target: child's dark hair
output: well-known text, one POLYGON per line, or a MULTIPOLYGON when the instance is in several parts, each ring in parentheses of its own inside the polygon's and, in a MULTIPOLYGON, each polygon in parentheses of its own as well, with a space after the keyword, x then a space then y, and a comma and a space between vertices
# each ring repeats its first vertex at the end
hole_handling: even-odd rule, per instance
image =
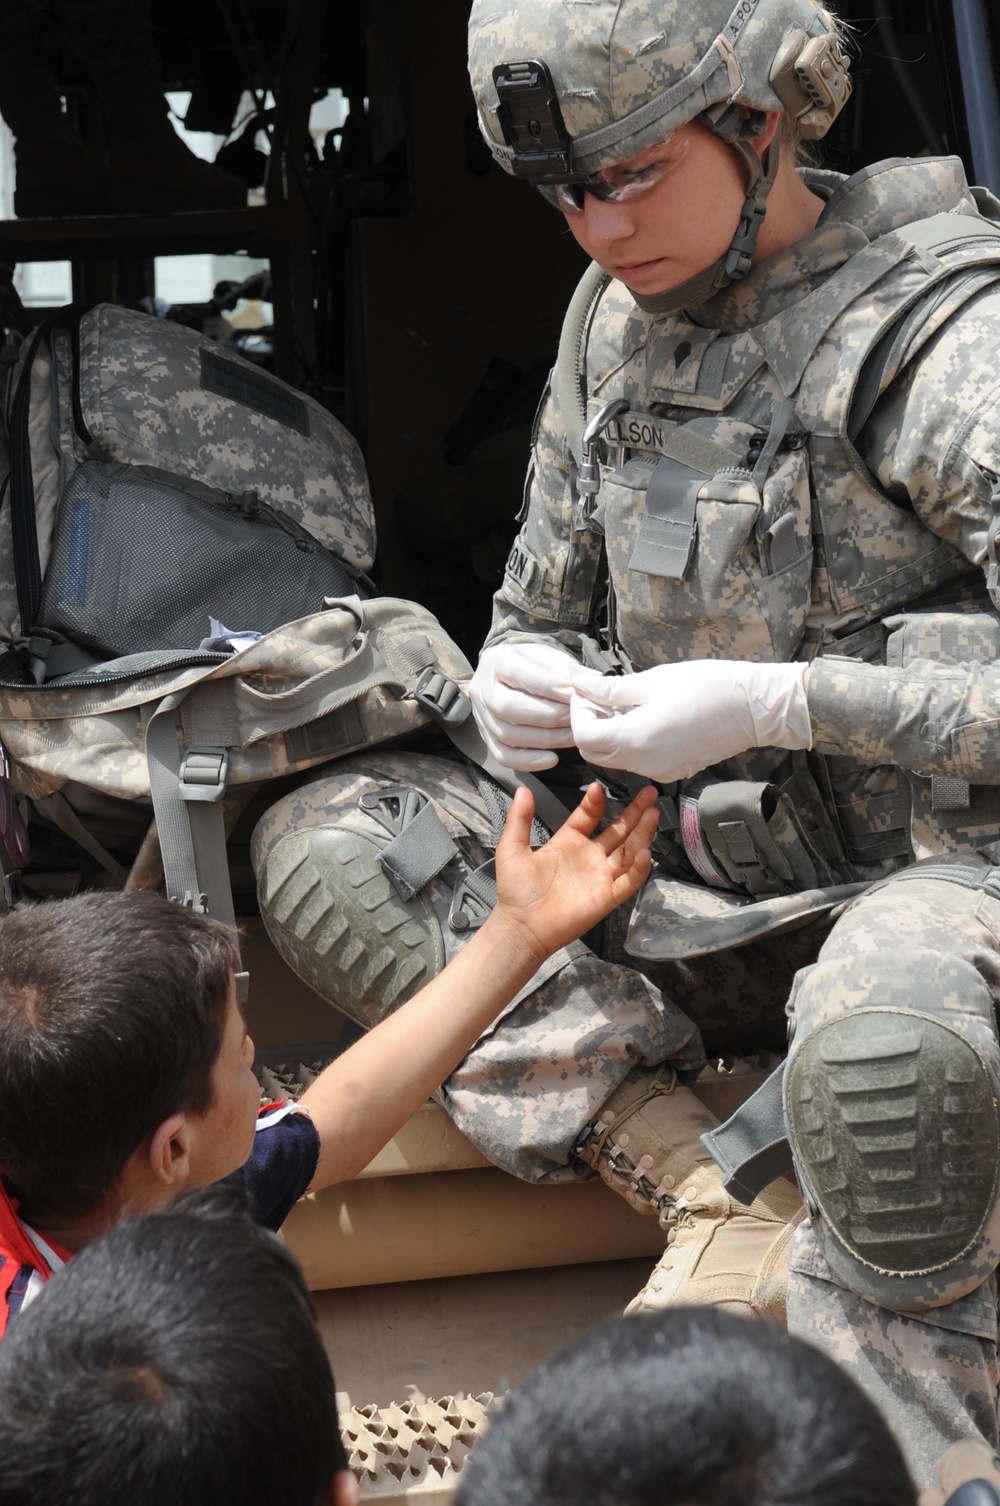
POLYGON ((334 1380, 301 1272, 285 1246, 249 1218, 241 1192, 216 1186, 187 1195, 157 1212, 122 1220, 57 1272, 0 1345, 0 1499, 8 1506, 61 1502, 78 1506, 239 1506, 252 1501, 311 1506, 347 1460, 338 1427, 334 1380))
POLYGON ((678 1306, 657 1313, 610 1320, 593 1329, 544 1365, 508 1402, 467 1461, 455 1506, 570 1506, 778 1506, 916 1506, 917 1494, 898 1446, 874 1404, 829 1357, 775 1327, 711 1308, 678 1306))
POLYGON ((238 959, 231 932, 216 921, 149 894, 93 893, 21 909, 0 920, 0 1178, 28 1220, 83 1214, 99 1206, 114 1187, 134 1149, 164 1120, 178 1111, 205 1112, 212 1100, 211 1073, 222 1044, 230 979, 238 959))

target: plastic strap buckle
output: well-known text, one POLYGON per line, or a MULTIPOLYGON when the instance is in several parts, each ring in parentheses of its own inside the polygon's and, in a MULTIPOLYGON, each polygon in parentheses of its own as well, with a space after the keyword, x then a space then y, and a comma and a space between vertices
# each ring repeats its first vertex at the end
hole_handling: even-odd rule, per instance
POLYGON ((753 196, 749 196, 744 203, 738 228, 731 243, 725 265, 725 274, 733 280, 741 279, 750 270, 760 228, 765 218, 766 208, 765 204, 756 200, 753 196))
POLYGON ((471 713, 472 702, 456 681, 431 665, 421 672, 414 687, 413 696, 419 705, 425 709, 435 722, 444 725, 461 725, 471 713))
POLYGON ((214 747, 192 747, 183 752, 179 773, 179 796, 184 801, 219 802, 225 794, 229 767, 229 749, 214 747))

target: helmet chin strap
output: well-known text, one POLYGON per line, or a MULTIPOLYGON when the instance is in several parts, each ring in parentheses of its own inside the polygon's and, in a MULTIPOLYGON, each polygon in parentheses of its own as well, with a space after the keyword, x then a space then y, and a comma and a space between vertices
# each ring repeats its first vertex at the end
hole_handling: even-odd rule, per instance
POLYGON ((705 270, 675 286, 653 295, 632 294, 637 305, 647 314, 660 315, 698 306, 724 287, 743 278, 751 268, 759 231, 765 217, 767 197, 773 185, 779 167, 781 131, 780 126, 762 158, 754 149, 749 140, 732 138, 728 143, 739 155, 749 174, 747 194, 738 225, 727 252, 705 270))

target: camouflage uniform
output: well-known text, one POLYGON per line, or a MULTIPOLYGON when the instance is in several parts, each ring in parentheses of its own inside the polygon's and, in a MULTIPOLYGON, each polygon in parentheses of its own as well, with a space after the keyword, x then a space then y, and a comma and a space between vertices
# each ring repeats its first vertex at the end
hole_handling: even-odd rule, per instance
MULTIPOLYGON (((628 406, 605 430, 596 513, 580 504, 574 424, 555 387, 539 411, 522 517, 487 643, 547 642, 588 661, 605 652, 628 671, 689 659, 812 660, 809 702, 815 745, 809 754, 763 749, 705 771, 712 787, 770 790, 767 832, 746 823, 724 857, 721 888, 702 882, 704 856, 683 824, 684 798, 703 799, 697 787, 664 790, 667 833, 658 877, 639 900, 625 949, 661 985, 663 1010, 697 1008, 694 976, 724 978, 760 944, 800 969, 788 1007, 794 1028, 786 1101, 793 1147, 812 1215, 794 1235, 789 1326, 833 1352, 879 1400, 899 1431, 917 1478, 929 1482, 943 1447, 964 1435, 997 1443, 997 1114, 1000 1062, 994 1025, 1000 904, 988 867, 967 868, 977 851, 1000 861, 998 624, 980 569, 995 553, 994 521, 1000 502, 1000 259, 956 158, 880 164, 850 179, 808 170, 808 185, 828 203, 814 231, 684 311, 641 307, 621 283, 605 283, 586 317, 579 372, 589 420, 612 398, 628 406), (676 546, 646 494, 662 456, 676 464, 666 517, 676 546), (981 259, 945 248, 938 231, 979 224, 989 248, 981 259), (879 380, 856 429, 855 383, 874 364, 879 380), (913 858, 945 857, 922 876, 913 858), (932 235, 914 224, 938 213, 932 235), (798 931, 813 907, 826 916, 798 931)), ((504 161, 491 69, 508 58, 547 58, 574 143, 698 77, 702 103, 659 115, 573 162, 588 173, 630 158, 713 100, 744 99, 730 36, 764 80, 795 4, 759 5, 762 58, 753 59, 756 3, 704 7, 697 35, 668 45, 696 23, 681 5, 553 5, 527 15, 519 0, 484 0, 472 8, 471 69, 485 135, 504 161), (608 51, 629 28, 630 68, 608 69, 608 51), (713 45, 729 70, 730 90, 710 72, 713 45)), ((445 1086, 445 1100, 468 1135, 520 1175, 539 1176, 538 1142, 551 1180, 598 1095, 625 1076, 631 1001, 649 993, 635 974, 624 976, 622 1028, 611 1043, 560 959, 542 988, 515 1002, 445 1086)), ((760 986, 762 1014, 780 1015, 787 994, 777 969, 760 986)), ((763 84, 751 108, 779 108, 763 84)), ((715 1009, 713 1044, 724 1042, 726 1023, 715 1009)), ((646 1024, 636 1060, 649 1060, 646 1024)))
MULTIPOLYGON (((1000 463, 996 364, 1000 349, 1000 295, 989 285, 954 317, 912 330, 898 369, 858 440, 876 487, 857 467, 837 466, 830 432, 844 427, 845 384, 857 375, 850 346, 881 313, 874 294, 833 320, 796 393, 801 410, 825 384, 812 439, 783 457, 741 519, 738 495, 699 502, 696 562, 689 579, 677 581, 631 569, 644 504, 634 476, 636 451, 619 457, 599 495, 614 605, 614 647, 633 669, 686 658, 813 659, 808 700, 816 747, 809 756, 762 750, 709 771, 717 779, 764 780, 789 794, 837 881, 883 878, 918 858, 988 851, 1000 832, 1000 764, 994 739, 1000 679, 994 662, 995 617, 981 582, 1000 463), (763 537, 750 508, 776 520, 800 505, 798 554, 769 577, 746 545, 763 537), (823 809, 837 826, 839 846, 826 845, 823 809)), ((806 174, 830 201, 817 230, 699 308, 698 319, 644 315, 621 284, 610 283, 591 317, 586 348, 588 414, 621 394, 631 408, 685 423, 698 413, 707 359, 722 369, 722 411, 712 408, 698 425, 704 436, 731 446, 766 430, 800 358, 795 342, 829 286, 873 241, 929 209, 971 215, 976 208, 955 159, 879 167, 844 184, 827 174, 806 174)), ((794 1236, 788 1324, 847 1363, 896 1423, 917 1478, 932 1479, 935 1460, 956 1437, 981 1435, 997 1444, 996 1241, 985 1236, 995 1198, 995 1161, 977 1203, 981 1227, 965 1228, 930 1290, 914 1292, 900 1273, 857 1292, 844 1268, 831 1274, 825 1222, 817 1213, 794 1236)), ((858 1002, 939 1014, 943 971, 954 978, 957 1029, 968 1030, 961 1003, 979 975, 993 998, 997 977, 998 901, 940 878, 892 883, 854 902, 797 980, 789 1010, 808 1028, 858 1002)), ((546 640, 583 656, 585 639, 600 639, 600 537, 574 527, 570 459, 562 417, 551 394, 540 413, 521 536, 513 549, 488 642, 546 640)), ((934 1139, 918 1175, 944 1208, 958 1166, 941 1153, 934 1139)), ((1000 1067, 994 1036, 982 1028, 974 1046, 990 1084, 1000 1067)), ((996 1111, 973 1145, 990 1161, 996 1111)), ((704 914, 711 917, 717 892, 706 889, 704 914)))
MULTIPOLYGON (((792 796, 819 844, 824 808, 839 828, 839 849, 820 846, 839 880, 874 878, 933 854, 965 854, 998 836, 1000 766, 993 738, 998 672, 991 663, 966 664, 992 629, 978 567, 985 557, 999 454, 994 363, 982 353, 1000 349, 1000 297, 989 289, 939 328, 910 333, 920 358, 902 366, 865 427, 859 446, 887 501, 855 470, 836 469, 827 433, 788 453, 762 488, 762 516, 777 519, 800 506, 798 554, 769 576, 745 547, 761 503, 747 490, 743 518, 737 495, 699 502, 696 569, 682 582, 630 569, 642 521, 643 495, 623 458, 599 496, 614 606, 614 644, 634 670, 685 658, 813 658, 809 697, 816 756, 762 751, 710 772, 721 779, 766 780, 792 796), (971 613, 967 620, 939 610, 916 622, 892 614, 935 607, 951 597, 971 613), (948 810, 943 780, 956 780, 955 804, 948 810), (812 449, 813 513, 805 461, 812 449)), ((955 160, 874 169, 845 185, 812 174, 813 187, 832 195, 817 230, 699 308, 699 320, 648 316, 613 282, 593 312, 586 349, 589 413, 619 394, 636 410, 687 423, 698 412, 708 354, 723 371, 721 411, 706 412, 701 434, 732 446, 767 428, 799 357, 794 345, 827 286, 870 242, 930 209, 971 215, 975 208, 955 160)), ((824 1221, 817 1216, 798 1231, 792 1259, 789 1326, 830 1348, 880 1400, 902 1433, 916 1474, 927 1480, 946 1443, 970 1434, 997 1444, 997 1323, 992 1240, 942 1274, 937 1291, 895 1296, 892 1279, 861 1296, 832 1274, 824 1253, 824 1221)), ((796 985, 794 1011, 812 1024, 852 994, 892 1006, 894 978, 909 1008, 938 1012, 938 958, 978 972, 995 989, 998 904, 941 879, 895 885, 855 902, 796 985), (905 971, 900 966, 907 930, 915 935, 905 971)), ((584 656, 583 640, 602 636, 594 613, 602 539, 576 528, 565 427, 551 395, 542 411, 530 474, 526 519, 500 594, 489 643, 545 639, 584 656)), ((820 410, 842 416, 853 334, 881 311, 871 298, 840 315, 806 371, 806 385, 827 383, 820 410)), ((979 1042, 995 1080, 995 1043, 979 1042)), ((950 1165, 938 1157, 938 1197, 950 1165)), ((992 1207, 992 1170, 984 1199, 992 1207)))

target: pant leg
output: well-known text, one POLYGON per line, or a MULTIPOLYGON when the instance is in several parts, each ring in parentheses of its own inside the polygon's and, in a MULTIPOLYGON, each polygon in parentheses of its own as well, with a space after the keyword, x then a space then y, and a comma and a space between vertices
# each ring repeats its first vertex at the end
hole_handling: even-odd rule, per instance
POLYGON ((696 1073, 705 1061, 698 1032, 687 1015, 636 971, 600 959, 580 942, 549 959, 491 1030, 487 1031, 441 1088, 439 1099, 461 1130, 495 1163, 514 1175, 535 1182, 560 1182, 591 1177, 591 1170, 571 1154, 580 1132, 634 1067, 670 1061, 678 1071, 696 1073))
POLYGON ((960 1439, 984 1440, 993 1449, 1000 1447, 997 1412, 1000 1377, 997 1348, 997 1285, 995 1275, 955 1303, 920 1314, 895 1312, 864 1299, 835 1281, 820 1251, 811 1220, 796 1229, 789 1259, 787 1314, 789 1331, 813 1343, 846 1369, 881 1410, 903 1447, 911 1472, 921 1489, 934 1483, 937 1463, 947 1448, 960 1439))
POLYGON ((702 1064, 700 1025, 709 1024, 712 1052, 719 1053, 783 1044, 786 1032, 784 1009, 794 970, 778 943, 766 943, 673 963, 655 964, 654 980, 618 959, 624 955, 612 944, 610 956, 598 957, 579 944, 549 962, 527 991, 477 1044, 443 1086, 441 1100, 461 1129, 497 1164, 527 1180, 564 1181, 587 1173, 571 1154, 576 1139, 633 1067, 669 1061, 679 1071, 702 1064))
MULTIPOLYGON (((378 965, 371 986, 393 1007, 427 981, 427 967, 445 965, 463 946, 472 932, 451 925, 452 902, 463 880, 491 858, 496 811, 489 808, 466 765, 458 760, 375 748, 361 757, 346 759, 276 803, 258 822, 251 845, 263 917, 276 947, 315 989, 362 1023, 371 1023, 364 1013, 352 1011, 352 977, 361 970, 356 948, 367 944, 378 965), (378 789, 413 791, 429 800, 459 853, 404 906, 376 871, 363 870, 365 909, 388 902, 392 911, 371 910, 370 938, 355 926, 348 953, 326 925, 333 916, 351 913, 349 892, 361 880, 330 859, 329 832, 360 841, 374 856, 390 839, 377 814, 359 803, 378 789), (424 968, 410 967, 405 985, 397 990, 383 964, 388 950, 423 960, 424 968), (289 842, 296 849, 291 874, 278 879, 282 849, 289 842)), ((573 1144, 593 1113, 635 1066, 671 1061, 681 1073, 696 1075, 706 1061, 696 1026, 675 1002, 667 1000, 634 969, 601 958, 578 941, 549 959, 443 1086, 438 1096, 459 1127, 497 1164, 529 1181, 572 1180, 593 1174, 572 1156, 573 1144)))
POLYGON ((913 875, 861 896, 835 925, 814 966, 800 973, 791 1004, 796 1030, 789 1062, 787 1103, 793 1146, 815 1145, 810 1164, 799 1163, 802 1180, 822 1183, 824 1159, 833 1166, 821 1192, 809 1191, 812 1216, 797 1234, 790 1259, 789 1329, 823 1349, 853 1373, 893 1424, 919 1485, 933 1483, 937 1459, 951 1443, 969 1437, 997 1445, 997 1216, 986 1187, 995 1182, 996 1091, 1000 1065, 993 1014, 1000 989, 1000 904, 982 890, 913 875), (927 1209, 942 1229, 957 1219, 956 1249, 906 1265, 906 1246, 933 1249, 934 1228, 922 1222, 927 1209), (845 1113, 841 1144, 821 1100, 827 1076, 845 1113), (795 1068, 796 1057, 810 1039, 832 1043, 811 1058, 812 1081, 795 1068), (819 1034, 836 1021, 858 1025, 866 1016, 868 1036, 819 1034), (874 1225, 884 1231, 888 1254, 876 1263, 867 1252, 874 1225), (940 1044, 964 1049, 966 1065, 941 1067, 940 1044), (981 1082, 979 1118, 965 1108, 969 1083, 981 1082), (850 1184, 845 1167, 871 1172, 863 1186, 850 1184), (884 1024, 886 1048, 880 1055, 869 1051, 884 1024), (965 1140, 969 1123, 981 1127, 978 1142, 965 1140), (853 1047, 868 1040, 869 1055, 853 1047))

